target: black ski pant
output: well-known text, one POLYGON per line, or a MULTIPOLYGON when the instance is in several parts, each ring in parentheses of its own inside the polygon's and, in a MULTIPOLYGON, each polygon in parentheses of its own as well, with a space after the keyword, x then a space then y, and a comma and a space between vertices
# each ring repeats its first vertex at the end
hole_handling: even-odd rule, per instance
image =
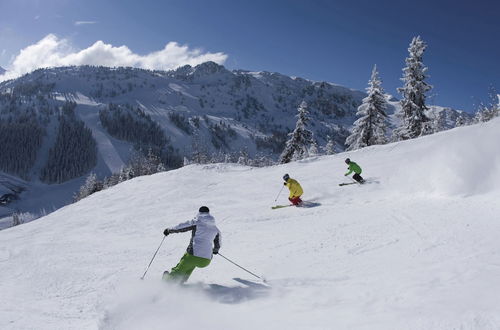
POLYGON ((355 173, 353 176, 353 180, 354 178, 357 182, 362 183, 364 182, 364 180, 359 174, 355 173))

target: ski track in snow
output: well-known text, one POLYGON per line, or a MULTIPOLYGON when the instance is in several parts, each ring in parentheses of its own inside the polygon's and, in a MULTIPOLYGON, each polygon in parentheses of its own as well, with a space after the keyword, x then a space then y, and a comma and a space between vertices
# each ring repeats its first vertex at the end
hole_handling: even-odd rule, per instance
POLYGON ((95 194, 75 204, 63 208, 39 220, 0 232, 0 329, 7 329, 287 329, 437 329, 500 329, 500 312, 497 301, 500 292, 499 187, 488 182, 500 177, 500 161, 497 155, 483 155, 491 167, 483 177, 470 170, 468 160, 480 150, 493 150, 500 130, 500 119, 484 125, 464 128, 394 145, 389 145, 260 169, 228 164, 192 165, 174 171, 134 179, 95 194), (267 280, 269 287, 233 280, 237 278, 259 283, 257 279, 216 255, 209 267, 195 270, 186 287, 179 287, 160 281, 162 272, 176 264, 189 242, 189 233, 168 236, 143 281, 139 280, 162 238, 163 229, 194 217, 199 205, 209 205, 223 234, 221 253, 267 280), (274 203, 284 172, 298 179, 304 189, 304 200, 322 203, 319 207, 270 209, 272 205, 287 203, 285 190, 274 203), (343 160, 348 156, 361 165, 372 184, 339 187, 346 169, 343 160), (462 145, 468 148, 448 150, 454 157, 443 155, 442 145, 462 145), (483 142, 480 148, 468 147, 483 142), (458 172, 461 181, 453 181, 458 172))

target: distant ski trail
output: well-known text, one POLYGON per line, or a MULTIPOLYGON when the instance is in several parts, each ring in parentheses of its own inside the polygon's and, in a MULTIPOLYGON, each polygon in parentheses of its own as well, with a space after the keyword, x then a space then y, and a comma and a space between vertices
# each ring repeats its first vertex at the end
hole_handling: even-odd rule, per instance
POLYGON ((97 145, 98 151, 106 165, 112 173, 117 173, 123 168, 125 164, 108 137, 104 132, 103 129, 99 123, 98 112, 99 107, 81 105, 76 108, 79 116, 85 123, 87 127, 91 129, 93 137, 95 138, 97 145))

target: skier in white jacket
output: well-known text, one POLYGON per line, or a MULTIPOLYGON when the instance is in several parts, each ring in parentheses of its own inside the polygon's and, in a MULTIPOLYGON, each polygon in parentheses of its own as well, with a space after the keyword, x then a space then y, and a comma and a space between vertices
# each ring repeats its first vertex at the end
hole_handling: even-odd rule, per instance
POLYGON ((163 280, 175 280, 184 283, 189 277, 195 268, 203 268, 210 264, 213 254, 217 254, 221 244, 221 234, 215 223, 215 219, 210 215, 208 207, 202 206, 194 219, 180 224, 174 227, 165 229, 163 234, 166 236, 172 233, 191 231, 192 235, 187 251, 176 266, 169 271, 164 271, 163 280))

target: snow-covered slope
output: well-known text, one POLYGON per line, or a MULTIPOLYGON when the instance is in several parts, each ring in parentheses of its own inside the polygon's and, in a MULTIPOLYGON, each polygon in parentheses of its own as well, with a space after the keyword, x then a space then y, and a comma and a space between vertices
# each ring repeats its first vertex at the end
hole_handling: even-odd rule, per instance
MULTIPOLYGON (((500 209, 500 156, 497 145, 500 129, 500 118, 487 123, 457 129, 414 140, 265 168, 252 168, 234 165, 188 166, 174 171, 134 179, 97 193, 75 204, 63 208, 37 221, 0 232, 0 329, 372 329, 500 329, 498 298, 500 291, 499 219, 500 209), (216 255, 209 267, 195 270, 186 288, 176 288, 160 281, 162 272, 176 264, 188 244, 189 233, 172 235, 166 238, 144 281, 139 280, 162 238, 162 229, 193 217, 200 205, 209 205, 224 235, 221 254, 265 277, 272 288, 242 285, 231 278, 255 279, 216 255), (320 203, 319 207, 271 209, 285 172, 300 181, 305 191, 304 199, 320 203), (348 156, 362 166, 368 184, 339 187, 338 183, 346 181, 344 159, 348 156)), ((277 203, 287 203, 284 192, 277 203)))

